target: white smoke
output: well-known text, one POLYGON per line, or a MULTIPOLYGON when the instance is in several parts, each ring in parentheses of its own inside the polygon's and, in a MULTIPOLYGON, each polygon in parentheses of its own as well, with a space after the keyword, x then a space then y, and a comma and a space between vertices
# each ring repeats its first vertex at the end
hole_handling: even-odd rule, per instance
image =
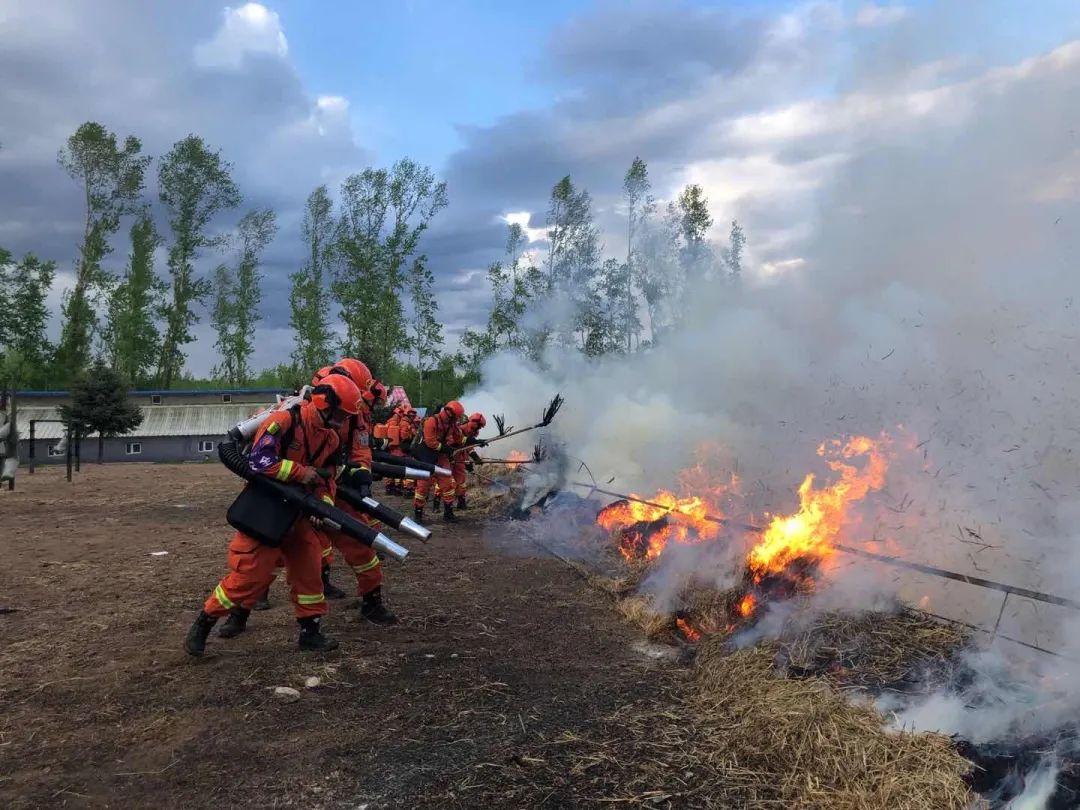
MULTIPOLYGON (((703 442, 716 447, 711 462, 743 479, 747 519, 762 511, 787 512, 797 505, 795 490, 808 471, 831 481, 815 451, 821 441, 852 434, 892 434, 896 453, 884 490, 869 495, 846 542, 881 541, 889 554, 1026 587, 1078 597, 1080 546, 1075 542, 1080 488, 1080 355, 1080 277, 1075 268, 1080 240, 1080 137, 1068 114, 1080 103, 1080 43, 1070 43, 1042 56, 924 93, 894 98, 872 127, 862 117, 844 141, 841 167, 818 192, 818 213, 792 272, 748 278, 742 290, 706 284, 689 295, 682 328, 651 350, 631 357, 589 360, 573 352, 551 353, 542 370, 518 358, 502 355, 486 363, 483 389, 467 396, 471 405, 525 422, 538 416, 555 391, 567 398, 556 429, 571 453, 587 461, 595 478, 623 491, 671 487, 703 442)), ((1002 594, 853 561, 844 563, 829 597, 862 608, 894 594, 943 614, 1080 659, 1080 640, 1070 611, 1011 596, 1002 610, 1002 594)), ((986 738, 1021 727, 1031 731, 1061 720, 1060 708, 1080 708, 1080 690, 1064 658, 1001 678, 1044 704, 1061 690, 1065 700, 1044 711, 988 688, 982 708, 961 707, 944 696, 911 711, 906 721, 986 738)), ((665 599, 688 577, 702 575, 698 559, 672 558, 667 570, 676 580, 653 583, 665 599)), ((996 683, 1005 641, 978 662, 988 684, 996 683)), ((872 116, 850 96, 837 104, 837 112, 872 116)), ((794 130, 793 151, 824 136, 794 130)), ((724 566, 712 562, 722 582, 724 566)))

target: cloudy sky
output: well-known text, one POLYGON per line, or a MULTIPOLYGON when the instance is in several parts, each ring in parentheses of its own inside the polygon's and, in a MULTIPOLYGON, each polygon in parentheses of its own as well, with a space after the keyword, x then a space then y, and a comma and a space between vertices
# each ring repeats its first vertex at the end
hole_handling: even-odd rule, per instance
MULTIPOLYGON (((821 240, 822 205, 865 204, 850 188, 873 183, 883 150, 925 142, 935 147, 970 136, 989 106, 995 126, 1008 133, 1012 115, 1036 116, 1062 137, 1070 125, 1060 97, 1037 95, 1047 88, 1077 87, 1080 67, 1080 6, 1072 0, 903 2, 782 2, 775 0, 502 3, 419 0, 375 2, 268 0, 263 3, 1 0, 0 10, 0 244, 16 252, 32 251, 59 262, 61 287, 69 279, 81 218, 78 191, 54 160, 65 138, 84 120, 96 119, 121 135, 137 134, 156 157, 189 132, 199 133, 233 162, 247 207, 273 206, 283 228, 267 254, 264 314, 255 365, 273 364, 289 351, 287 276, 302 260, 297 226, 305 195, 320 182, 335 188, 352 171, 407 155, 431 165, 449 183, 450 203, 422 245, 438 275, 439 302, 452 334, 484 317, 483 268, 501 254, 507 215, 541 227, 548 190, 566 172, 592 191, 609 246, 617 253, 620 177, 636 154, 648 161, 656 195, 663 199, 688 181, 705 185, 720 238, 733 217, 748 230, 754 272, 766 280, 807 272, 814 242, 821 240)), ((1017 158, 1017 167, 1048 201, 1076 198, 1075 146, 1066 167, 1017 158)), ((204 323, 188 367, 204 374, 213 363, 212 341, 204 323)), ((991 158, 1009 164, 1011 152, 999 142, 991 158)), ((112 261, 122 263, 125 248, 119 240, 112 261)), ((218 223, 227 229, 243 211, 218 223)))

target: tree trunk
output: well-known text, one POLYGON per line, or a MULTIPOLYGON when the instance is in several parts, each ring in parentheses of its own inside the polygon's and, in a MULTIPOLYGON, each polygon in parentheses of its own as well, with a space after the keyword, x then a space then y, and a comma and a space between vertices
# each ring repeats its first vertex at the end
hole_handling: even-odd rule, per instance
POLYGON ((99 431, 98 446, 98 453, 97 464, 103 464, 104 437, 99 431))

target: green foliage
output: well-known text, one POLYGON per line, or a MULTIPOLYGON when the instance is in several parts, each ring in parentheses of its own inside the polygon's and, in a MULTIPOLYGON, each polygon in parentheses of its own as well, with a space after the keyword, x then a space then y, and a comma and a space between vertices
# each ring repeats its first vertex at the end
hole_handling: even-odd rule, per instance
POLYGON ((185 360, 184 347, 193 340, 191 329, 198 320, 192 306, 204 299, 210 290, 208 281, 195 277, 194 263, 203 249, 219 244, 219 240, 208 236, 205 230, 218 212, 239 206, 241 196, 231 176, 232 165, 221 157, 220 152, 209 149, 199 136, 189 135, 175 144, 159 165, 158 179, 160 201, 169 208, 173 244, 169 247, 168 266, 172 284, 172 297, 163 312, 166 328, 158 365, 159 386, 169 388, 181 371, 185 360))
POLYGON ((98 462, 102 462, 103 438, 124 435, 139 427, 143 418, 140 409, 127 398, 128 385, 122 376, 99 359, 89 371, 80 375, 71 388, 71 404, 60 407, 61 419, 82 435, 95 431, 100 434, 98 456, 98 462))
POLYGON ((325 185, 318 187, 309 195, 301 228, 308 256, 303 268, 290 276, 292 283, 290 294, 290 324, 295 334, 295 348, 291 356, 295 365, 305 369, 317 369, 332 361, 333 349, 331 345, 333 335, 329 323, 329 303, 327 283, 334 256, 336 226, 333 219, 332 202, 325 185))
POLYGON ((231 386, 247 385, 251 374, 249 363, 254 347, 254 333, 259 317, 259 304, 261 300, 259 261, 261 254, 277 232, 276 216, 270 209, 247 212, 238 225, 238 257, 235 271, 222 264, 215 271, 213 283, 215 298, 210 320, 217 333, 216 345, 221 361, 214 374, 231 386))
POLYGON ((94 306, 106 292, 112 279, 100 262, 111 250, 109 239, 117 230, 122 216, 137 211, 150 158, 141 154, 142 145, 138 138, 129 135, 119 147, 116 135, 97 122, 86 122, 78 128, 58 155, 58 162, 82 187, 85 200, 85 221, 83 238, 76 263, 75 284, 65 297, 63 305, 63 325, 57 356, 59 367, 68 374, 75 374, 84 368, 89 359, 92 338, 98 322, 94 306))
POLYGON ((161 337, 153 316, 163 307, 167 285, 155 275, 154 255, 157 248, 162 242, 149 215, 145 214, 133 224, 130 234, 131 250, 125 275, 110 295, 105 340, 106 351, 113 367, 131 384, 141 384, 147 381, 160 351, 161 337))
POLYGON ((418 388, 414 391, 417 397, 422 399, 424 375, 436 365, 440 358, 443 342, 442 325, 437 321, 438 305, 433 293, 434 277, 426 265, 426 256, 419 256, 412 264, 407 281, 411 310, 409 343, 415 355, 415 367, 418 373, 418 388))
POLYGON ((405 265, 433 216, 447 204, 445 183, 436 182, 432 171, 408 159, 401 159, 389 170, 369 168, 346 179, 341 192, 341 216, 337 242, 339 266, 331 289, 340 306, 346 332, 343 348, 348 355, 363 357, 378 367, 392 367, 397 353, 408 345, 407 325, 400 295, 405 282, 405 265))
POLYGON ((0 251, 0 292, 2 290, 4 315, 0 321, 0 388, 13 388, 46 384, 51 376, 53 349, 45 335, 49 316, 46 299, 55 275, 55 263, 42 261, 32 254, 27 254, 19 263, 14 263, 7 251, 0 251))

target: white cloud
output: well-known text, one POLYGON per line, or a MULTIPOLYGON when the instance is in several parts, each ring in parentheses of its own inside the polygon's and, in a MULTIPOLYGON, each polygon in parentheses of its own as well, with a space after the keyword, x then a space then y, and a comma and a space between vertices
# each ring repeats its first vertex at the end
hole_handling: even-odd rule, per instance
POLYGON ((878 5, 869 3, 862 6, 855 15, 855 23, 858 27, 869 28, 882 27, 894 24, 906 18, 909 14, 909 9, 901 5, 878 5))
POLYGON ((287 41, 277 13, 258 3, 250 2, 238 8, 226 7, 223 13, 223 23, 211 39, 196 46, 194 52, 195 61, 200 67, 213 68, 239 68, 247 54, 260 54, 284 58, 288 52, 287 41))
POLYGON ((540 227, 530 227, 531 213, 527 211, 522 211, 518 212, 510 212, 499 218, 508 225, 518 224, 522 228, 527 238, 529 243, 546 240, 547 236, 547 232, 546 228, 540 227))

